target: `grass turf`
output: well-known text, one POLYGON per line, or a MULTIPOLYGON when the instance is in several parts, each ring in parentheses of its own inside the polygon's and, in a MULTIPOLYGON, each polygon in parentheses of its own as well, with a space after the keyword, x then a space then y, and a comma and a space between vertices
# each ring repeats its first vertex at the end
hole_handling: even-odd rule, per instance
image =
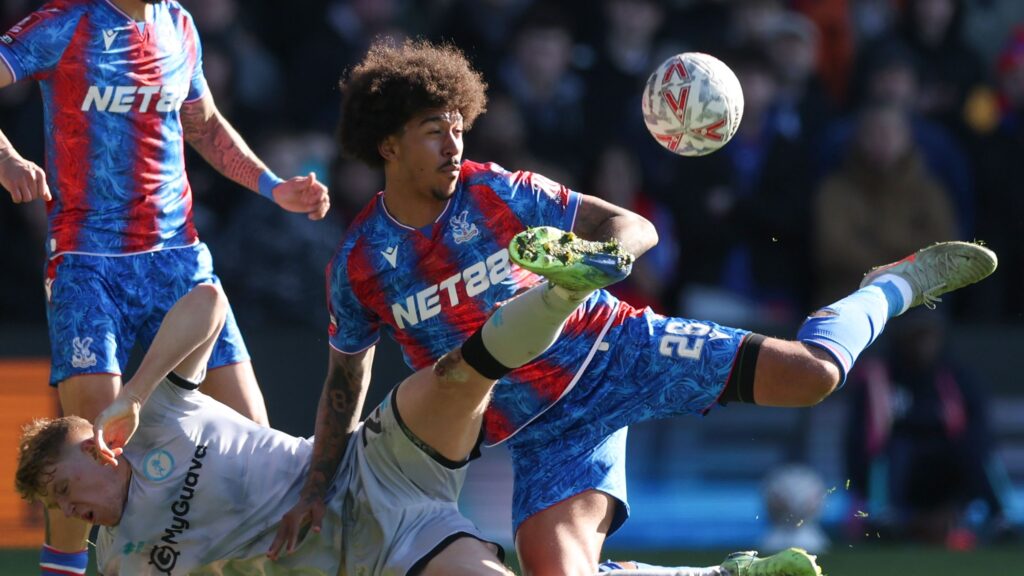
MULTIPOLYGON (((1024 547, 1017 545, 983 549, 971 552, 954 552, 939 548, 915 547, 888 545, 847 545, 839 544, 834 551, 821 555, 818 560, 827 576, 922 576, 1011 575, 1024 574, 1024 547)), ((605 557, 622 560, 638 560, 653 564, 703 566, 718 564, 728 551, 675 551, 654 552, 608 551, 605 557)), ((0 573, 4 576, 34 576, 38 574, 38 550, 0 550, 0 573)), ((513 555, 509 559, 514 569, 518 566, 513 555)), ((96 575, 95 568, 91 566, 88 574, 96 575)))

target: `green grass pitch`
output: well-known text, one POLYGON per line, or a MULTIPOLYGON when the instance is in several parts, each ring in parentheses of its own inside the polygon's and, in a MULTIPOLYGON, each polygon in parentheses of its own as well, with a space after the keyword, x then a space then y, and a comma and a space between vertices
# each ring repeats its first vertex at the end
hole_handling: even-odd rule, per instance
MULTIPOLYGON (((967 575, 1024 576, 1024 547, 1016 545, 965 552, 954 552, 939 548, 913 547, 890 545, 850 545, 840 544, 833 551, 819 556, 819 562, 828 576, 963 576, 967 575)), ((656 552, 608 551, 606 557, 622 560, 635 559, 654 564, 704 566, 718 564, 728 551, 676 551, 656 552)), ((38 550, 0 550, 0 574, 7 576, 38 576, 38 550)), ((511 557, 512 566, 516 567, 515 558, 511 557)), ((95 575, 95 569, 90 569, 88 574, 95 575)))

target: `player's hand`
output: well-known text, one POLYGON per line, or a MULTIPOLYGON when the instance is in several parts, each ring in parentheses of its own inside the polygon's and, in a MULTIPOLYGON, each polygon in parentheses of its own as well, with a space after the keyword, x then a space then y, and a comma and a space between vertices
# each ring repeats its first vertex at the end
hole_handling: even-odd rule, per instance
POLYGON ((283 516, 275 537, 267 553, 268 557, 275 562, 280 556, 283 549, 286 554, 293 552, 304 527, 309 522, 312 532, 320 532, 323 518, 326 508, 324 501, 324 495, 318 492, 308 493, 304 490, 299 502, 288 512, 283 516))
POLYGON ((46 201, 53 199, 47 184, 44 170, 34 163, 14 154, 0 161, 0 185, 7 189, 15 203, 29 202, 41 198, 46 201))
POLYGON ((327 187, 316 179, 316 174, 311 172, 306 176, 294 177, 279 184, 273 188, 272 192, 275 202, 287 211, 307 214, 310 220, 320 220, 326 215, 330 207, 330 201, 327 187))
POLYGON ((121 455, 125 446, 139 426, 139 416, 142 404, 141 400, 122 390, 114 402, 97 417, 94 423, 94 437, 97 447, 97 453, 102 463, 117 467, 117 456, 121 455))

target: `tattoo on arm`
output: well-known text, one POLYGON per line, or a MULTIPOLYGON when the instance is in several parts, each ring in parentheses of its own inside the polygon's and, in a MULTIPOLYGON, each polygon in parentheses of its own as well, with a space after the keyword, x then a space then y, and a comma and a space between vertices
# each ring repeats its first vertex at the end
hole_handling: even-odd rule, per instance
POLYGON ((353 432, 358 423, 369 382, 369 372, 373 357, 371 348, 366 353, 347 356, 333 356, 318 408, 312 463, 303 496, 308 499, 321 498, 326 493, 328 485, 335 473, 353 432))
POLYGON ((183 105, 180 114, 183 132, 186 140, 207 162, 225 176, 253 191, 258 190, 258 178, 266 170, 266 166, 260 161, 233 127, 220 113, 208 95, 198 101, 183 105))

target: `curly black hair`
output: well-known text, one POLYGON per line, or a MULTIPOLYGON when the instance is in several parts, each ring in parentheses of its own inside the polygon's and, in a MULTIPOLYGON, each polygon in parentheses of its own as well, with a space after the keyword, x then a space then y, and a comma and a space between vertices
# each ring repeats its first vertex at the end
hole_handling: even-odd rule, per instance
POLYGON ((476 118, 486 110, 486 85, 480 73, 473 68, 460 50, 451 44, 436 45, 424 40, 407 40, 399 47, 385 40, 377 40, 371 46, 365 58, 340 83, 342 95, 341 116, 338 131, 338 142, 343 153, 374 167, 382 167, 385 163, 378 150, 379 144, 387 137, 398 133, 412 117, 428 109, 458 110, 462 115, 464 129, 468 130, 476 118))

